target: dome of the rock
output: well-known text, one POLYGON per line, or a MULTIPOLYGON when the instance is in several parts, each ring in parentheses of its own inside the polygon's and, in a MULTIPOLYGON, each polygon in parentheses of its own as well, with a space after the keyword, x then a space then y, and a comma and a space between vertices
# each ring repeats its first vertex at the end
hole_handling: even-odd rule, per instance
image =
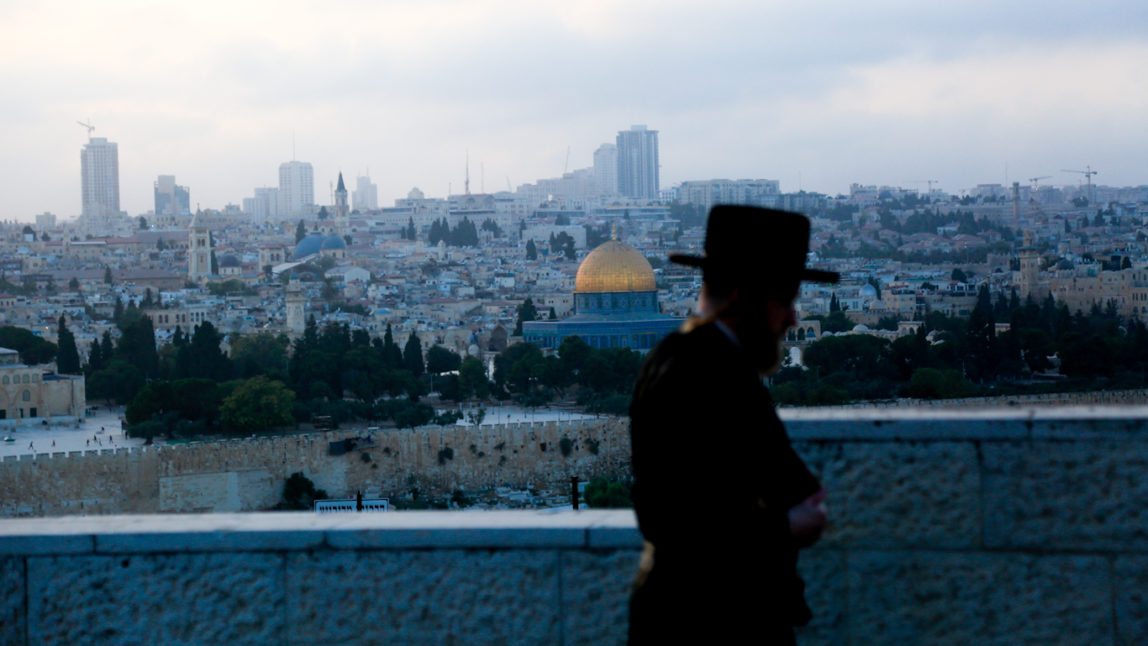
POLYGON ((634 292, 654 292, 657 288, 653 270, 648 260, 639 252, 628 244, 615 240, 610 240, 595 248, 583 261, 578 270, 575 281, 575 294, 634 292))

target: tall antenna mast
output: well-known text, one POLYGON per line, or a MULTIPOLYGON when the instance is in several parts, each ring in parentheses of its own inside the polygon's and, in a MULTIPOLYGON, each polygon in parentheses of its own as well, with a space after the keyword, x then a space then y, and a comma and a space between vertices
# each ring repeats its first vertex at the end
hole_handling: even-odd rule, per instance
POLYGON ((465 195, 470 195, 469 186, 469 151, 467 148, 466 155, 466 167, 464 191, 465 195))

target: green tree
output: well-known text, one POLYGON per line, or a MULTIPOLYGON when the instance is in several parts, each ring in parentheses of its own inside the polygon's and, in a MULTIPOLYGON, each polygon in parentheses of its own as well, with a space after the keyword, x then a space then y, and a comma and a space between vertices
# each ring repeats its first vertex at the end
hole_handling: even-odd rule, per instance
POLYGON ((329 496, 324 490, 316 489, 314 483, 301 473, 297 472, 292 474, 285 483, 282 501, 279 508, 290 510, 304 510, 309 511, 313 509, 315 501, 325 499, 329 496))
POLYGON ((526 246, 526 259, 532 261, 537 260, 537 251, 536 246, 533 239, 528 239, 526 246))
POLYGON ((45 340, 26 329, 13 326, 0 326, 0 347, 11 349, 19 352, 21 362, 27 365, 38 365, 51 362, 57 355, 57 346, 45 340))
POLYGON ((494 373, 495 383, 513 393, 526 394, 540 383, 545 371, 545 363, 541 352, 537 346, 531 343, 518 343, 508 347, 495 358, 495 369, 494 373))
POLYGON ((384 334, 382 350, 382 359, 385 366, 392 369, 402 368, 403 356, 402 352, 393 338, 392 327, 390 323, 388 323, 384 334))
POLYGON ((80 374, 80 360, 73 333, 67 328, 65 317, 61 315, 58 321, 58 345, 57 366, 60 374, 80 374))
POLYGON ((398 428, 414 428, 428 423, 435 417, 434 408, 424 402, 417 402, 406 399, 396 399, 388 401, 387 416, 391 418, 398 428))
POLYGON ((455 371, 459 369, 461 362, 461 357, 456 353, 440 345, 436 344, 427 350, 426 359, 426 372, 434 374, 438 374, 455 371))
POLYGON ((462 360, 459 369, 459 382, 460 398, 465 399, 472 396, 484 401, 490 395, 490 385, 485 368, 480 360, 475 357, 469 356, 462 360))
POLYGON ((425 371, 425 366, 422 353, 421 342, 415 332, 412 330, 404 347, 403 354, 403 367, 416 377, 421 376, 425 371))
POLYGON ((111 268, 110 267, 105 267, 104 282, 109 285, 113 284, 113 276, 111 268))
POLYGON ((976 388, 962 376, 958 370, 940 370, 932 368, 921 368, 913 373, 910 383, 904 390, 903 394, 908 397, 928 399, 956 398, 973 396, 976 392, 976 388))
POLYGON ((203 378, 224 381, 231 377, 232 371, 231 362, 220 348, 222 337, 214 326, 209 321, 205 321, 195 327, 188 347, 188 351, 183 357, 184 363, 177 371, 181 376, 203 378))
POLYGON ((261 375, 281 380, 286 380, 290 342, 286 335, 258 334, 241 336, 233 342, 231 352, 232 363, 240 376, 246 379, 261 375))
POLYGON ((243 434, 252 433, 275 427, 293 424, 295 420, 292 413, 296 395, 281 382, 258 376, 245 381, 223 400, 220 408, 221 420, 226 430, 230 432, 243 434))
POLYGON ((980 380, 994 378, 1001 358, 995 336, 995 320, 991 297, 987 285, 982 285, 978 292, 978 300, 967 322, 965 339, 969 361, 967 366, 970 377, 980 380))
POLYGON ((295 241, 297 245, 301 241, 307 236, 307 232, 304 223, 304 222, 301 218, 297 225, 295 233, 295 241))
POLYGON ((523 323, 537 320, 537 309, 530 297, 527 297, 523 303, 517 309, 517 315, 516 324, 513 335, 516 336, 522 336, 523 332, 523 323))
POLYGON ((148 223, 145 217, 141 215, 138 218, 138 229, 143 230, 148 230, 148 223))
POLYGON ((594 478, 587 485, 584 491, 584 495, 587 506, 595 508, 632 508, 633 504, 630 492, 630 487, 618 481, 599 476, 594 478))

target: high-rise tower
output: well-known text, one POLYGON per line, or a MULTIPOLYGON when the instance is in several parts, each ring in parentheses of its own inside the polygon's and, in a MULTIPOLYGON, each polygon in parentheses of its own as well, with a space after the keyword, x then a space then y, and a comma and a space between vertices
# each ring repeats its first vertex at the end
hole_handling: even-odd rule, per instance
POLYGON ((594 153, 593 160, 594 164, 593 168, 594 172, 595 188, 599 195, 616 195, 618 191, 618 150, 616 144, 604 143, 594 153))
POLYGON ((118 161, 118 145, 103 138, 90 137, 81 152, 82 194, 82 214, 86 217, 107 218, 120 213, 120 203, 118 161))
POLYGON ((175 183, 175 177, 171 175, 159 175, 154 185, 155 205, 155 214, 160 215, 188 215, 190 211, 190 200, 188 187, 180 186, 175 183))
POLYGON ((353 191, 352 198, 352 205, 354 209, 361 211, 375 210, 378 209, 377 185, 371 182, 369 176, 359 176, 357 179, 357 188, 353 191))
POLYGON ((625 197, 650 200, 659 198, 659 164, 658 131, 649 129, 644 125, 633 125, 629 131, 619 131, 616 139, 617 153, 618 192, 625 197))
POLYGON ((291 217, 298 217, 310 214, 310 208, 314 203, 314 182, 312 165, 306 162, 290 161, 281 164, 279 168, 279 191, 278 195, 280 215, 291 217))

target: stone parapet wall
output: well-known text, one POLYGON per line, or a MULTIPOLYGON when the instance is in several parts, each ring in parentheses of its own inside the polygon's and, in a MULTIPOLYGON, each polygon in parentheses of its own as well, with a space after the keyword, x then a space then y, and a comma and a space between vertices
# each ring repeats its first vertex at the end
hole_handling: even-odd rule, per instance
POLYGON ((1069 392, 983 397, 926 400, 918 399, 901 399, 843 405, 838 408, 889 408, 908 409, 931 408, 954 408, 971 409, 994 408, 1004 406, 1076 406, 1099 405, 1119 405, 1138 406, 1148 404, 1148 390, 1138 389, 1134 390, 1069 392))
POLYGON ((0 644, 29 644, 589 644, 621 643, 626 629, 625 601, 640 542, 629 511, 554 514, 535 512, 419 512, 317 515, 312 513, 129 516, 16 520, 0 524, 0 644))

